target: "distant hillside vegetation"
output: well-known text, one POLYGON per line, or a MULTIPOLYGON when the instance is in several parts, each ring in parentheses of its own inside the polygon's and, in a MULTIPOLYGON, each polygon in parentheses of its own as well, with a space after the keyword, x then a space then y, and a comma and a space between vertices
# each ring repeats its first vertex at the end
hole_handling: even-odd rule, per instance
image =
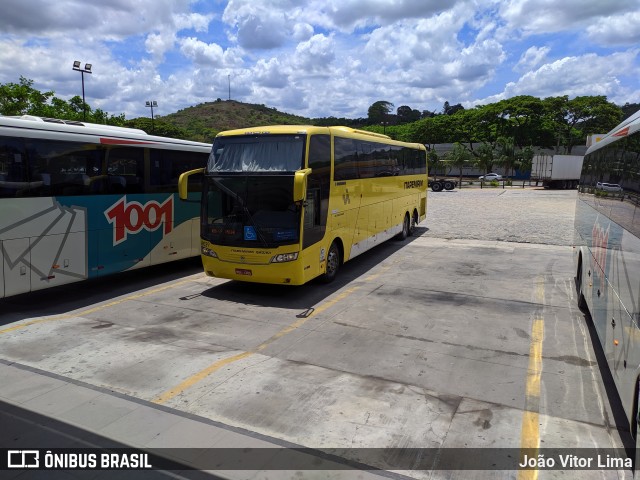
POLYGON ((226 101, 216 100, 218 101, 205 103, 183 109, 175 113, 160 117, 158 119, 182 129, 188 132, 188 138, 199 141, 211 142, 218 132, 233 129, 266 125, 295 124, 309 125, 313 123, 310 119, 286 113, 261 105, 244 103, 231 100, 226 101))

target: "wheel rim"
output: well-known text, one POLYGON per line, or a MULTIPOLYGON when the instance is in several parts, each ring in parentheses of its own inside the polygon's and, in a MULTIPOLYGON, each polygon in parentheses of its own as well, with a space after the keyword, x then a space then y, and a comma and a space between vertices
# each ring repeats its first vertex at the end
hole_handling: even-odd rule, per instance
POLYGON ((332 245, 329 251, 327 258, 327 272, 326 272, 329 276, 333 275, 337 271, 339 263, 339 258, 338 253, 336 248, 332 245))
POLYGON ((403 235, 404 237, 408 236, 410 227, 409 219, 408 215, 406 215, 404 220, 403 227, 403 235))

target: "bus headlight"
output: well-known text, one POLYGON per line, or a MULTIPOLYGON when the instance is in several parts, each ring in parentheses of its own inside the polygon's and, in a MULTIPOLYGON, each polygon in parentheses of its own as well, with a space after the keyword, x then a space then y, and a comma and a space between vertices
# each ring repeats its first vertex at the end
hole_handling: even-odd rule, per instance
POLYGON ((293 261, 297 260, 298 256, 298 252, 293 252, 295 253, 276 254, 278 255, 273 256, 270 262, 271 263, 281 263, 293 261))
POLYGON ((201 246, 201 253, 204 255, 209 256, 214 258, 218 258, 217 254, 211 249, 203 246, 202 248, 201 246))

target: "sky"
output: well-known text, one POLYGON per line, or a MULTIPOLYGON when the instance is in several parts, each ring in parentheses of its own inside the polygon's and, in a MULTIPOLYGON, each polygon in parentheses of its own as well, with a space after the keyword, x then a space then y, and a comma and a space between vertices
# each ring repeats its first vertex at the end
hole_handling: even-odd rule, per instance
POLYGON ((163 115, 220 98, 259 104, 307 117, 366 117, 369 106, 380 100, 422 111, 442 112, 445 101, 471 108, 519 95, 532 95, 536 97, 602 95, 618 105, 640 102, 640 0, 158 0, 3 0, 0 21, 0 83, 18 83, 21 76, 33 80, 33 87, 66 100, 82 93, 81 73, 72 70, 73 61, 92 64, 92 74, 84 74, 86 102, 113 115, 124 113, 127 119, 151 115, 144 102, 155 99, 154 115, 163 115))

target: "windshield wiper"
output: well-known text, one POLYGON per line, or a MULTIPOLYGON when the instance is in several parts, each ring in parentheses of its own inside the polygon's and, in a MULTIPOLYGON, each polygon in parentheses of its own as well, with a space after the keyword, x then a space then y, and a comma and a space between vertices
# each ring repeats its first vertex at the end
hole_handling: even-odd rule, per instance
MULTIPOLYGON (((255 222, 243 198, 237 193, 225 185, 219 180, 214 177, 210 177, 215 184, 224 192, 231 196, 239 205, 242 209, 242 213, 244 214, 247 219, 247 223, 253 228, 257 236, 262 243, 263 248, 269 246, 260 229, 255 222)), ((225 228, 228 224, 228 222, 224 222, 225 228)))

